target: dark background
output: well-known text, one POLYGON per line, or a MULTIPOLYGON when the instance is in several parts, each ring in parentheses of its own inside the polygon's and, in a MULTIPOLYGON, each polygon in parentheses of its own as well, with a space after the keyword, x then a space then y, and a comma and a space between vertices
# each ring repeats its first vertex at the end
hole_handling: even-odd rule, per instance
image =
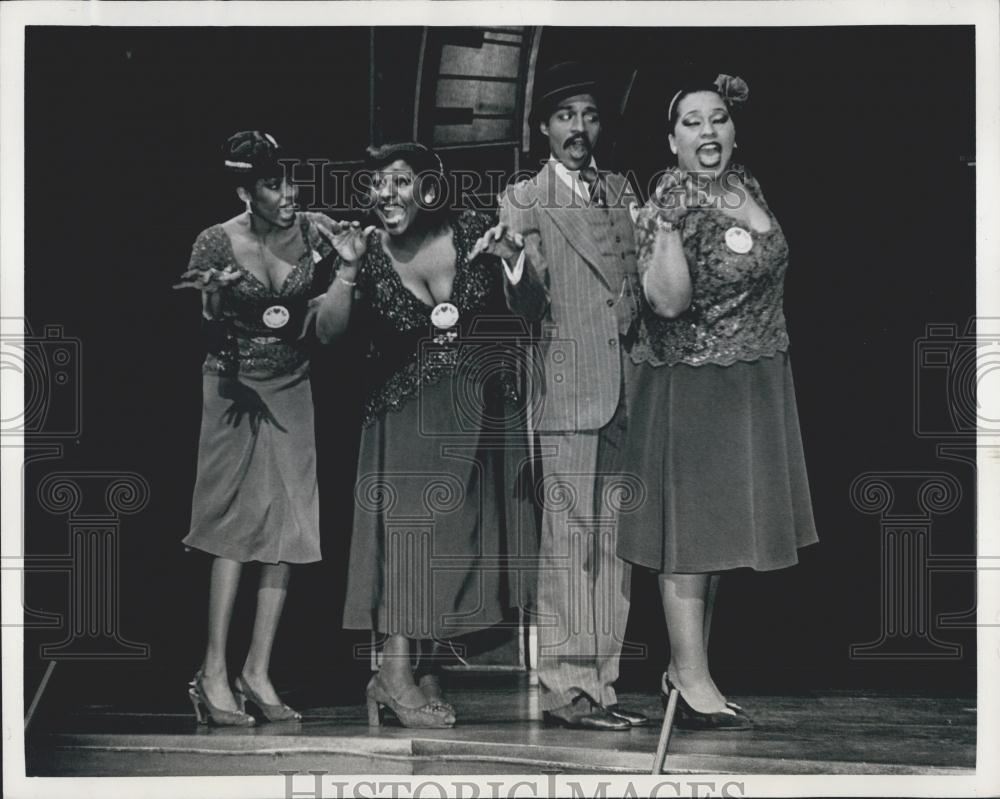
MULTIPOLYGON (((936 614, 969 611, 975 602, 973 574, 935 575, 931 582, 931 634, 964 647, 960 658, 852 661, 848 646, 880 638, 882 609, 880 520, 851 505, 851 481, 867 471, 945 471, 961 481, 965 498, 956 510, 933 520, 932 552, 962 556, 975 552, 974 475, 971 466, 937 457, 934 441, 914 435, 915 345, 929 322, 965 326, 975 310, 974 195, 974 40, 972 27, 778 29, 548 29, 542 39, 539 68, 568 57, 592 59, 620 92, 640 69, 622 120, 607 119, 597 159, 645 179, 667 163, 665 110, 676 65, 692 57, 749 81, 752 102, 737 121, 738 156, 756 173, 791 245, 786 305, 801 422, 821 543, 802 552, 799 567, 767 574, 734 573, 722 583, 713 635, 713 667, 722 686, 734 692, 880 687, 971 693, 976 685, 973 629, 937 629, 936 614)), ((152 487, 148 508, 121 521, 120 634, 152 647, 148 662, 67 663, 57 671, 42 711, 57 714, 74 705, 119 702, 182 708, 185 684, 202 658, 209 558, 182 549, 189 519, 200 417, 201 365, 197 296, 170 290, 199 231, 242 210, 216 169, 220 144, 233 130, 267 129, 294 152, 335 160, 359 159, 373 131, 380 140, 409 137, 420 28, 375 30, 375 109, 369 109, 369 28, 192 29, 34 28, 26 32, 26 309, 33 331, 57 324, 81 346, 82 433, 66 442, 64 458, 29 466, 25 485, 26 553, 32 555, 66 551, 67 521, 42 509, 34 493, 40 480, 55 470, 122 470, 140 473, 152 487)), ((350 342, 317 355, 315 366, 324 562, 295 569, 272 672, 279 689, 307 692, 316 703, 359 702, 368 663, 353 657, 353 646, 368 639, 340 628, 358 434, 357 355, 350 342)), ((646 657, 622 663, 622 687, 652 691, 666 658, 665 633, 652 575, 636 572, 629 638, 648 647, 646 657)), ((34 574, 27 581, 26 602, 34 611, 65 612, 68 582, 63 574, 34 574)), ((249 567, 234 622, 232 664, 240 664, 249 630, 255 573, 249 567)), ((44 668, 38 645, 61 640, 66 630, 27 632, 26 693, 33 694, 44 668)), ((938 385, 920 400, 946 406, 944 388, 938 385)))

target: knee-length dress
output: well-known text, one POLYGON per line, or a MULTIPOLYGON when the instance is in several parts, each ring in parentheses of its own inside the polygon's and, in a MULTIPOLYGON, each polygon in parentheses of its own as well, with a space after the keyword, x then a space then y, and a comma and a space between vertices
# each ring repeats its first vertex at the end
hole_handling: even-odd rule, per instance
POLYGON ((190 267, 223 269, 230 265, 244 276, 223 293, 221 335, 203 363, 203 408, 190 532, 183 540, 184 545, 239 562, 306 563, 321 560, 319 532, 314 416, 309 375, 309 358, 302 342, 297 340, 308 299, 315 292, 314 275, 316 264, 328 256, 331 248, 308 213, 298 215, 305 248, 300 258, 279 289, 270 289, 236 261, 229 236, 220 224, 204 230, 195 241, 190 267), (273 325, 287 319, 283 327, 273 325))
POLYGON ((358 275, 359 296, 355 310, 372 339, 371 371, 359 457, 344 626, 419 639, 448 639, 504 622, 504 608, 526 603, 530 595, 537 533, 525 478, 528 464, 521 403, 517 385, 520 320, 506 312, 500 263, 490 256, 468 261, 467 253, 489 226, 485 217, 467 211, 450 220, 457 260, 450 303, 459 311, 458 323, 444 330, 431 323, 432 308, 405 288, 374 232, 358 275))
MULTIPOLYGON (((771 226, 762 233, 714 208, 692 209, 681 222, 681 236, 693 286, 690 307, 675 319, 664 319, 645 308, 637 342, 632 352, 625 468, 644 482, 645 500, 620 517, 618 556, 661 572, 698 573, 745 567, 768 571, 797 563, 797 549, 817 541, 788 352, 789 343, 783 310, 783 286, 788 263, 788 244, 755 179, 747 173, 743 185, 766 212, 771 226)), ((655 236, 654 209, 650 204, 639 213, 637 239, 655 236)))

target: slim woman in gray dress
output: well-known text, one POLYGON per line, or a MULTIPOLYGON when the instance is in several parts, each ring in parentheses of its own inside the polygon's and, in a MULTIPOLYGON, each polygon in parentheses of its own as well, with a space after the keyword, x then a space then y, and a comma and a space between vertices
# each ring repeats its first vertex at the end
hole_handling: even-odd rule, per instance
POLYGON ((314 291, 314 269, 332 250, 324 231, 331 223, 322 215, 297 213, 294 188, 284 179, 277 142, 269 134, 246 130, 233 135, 224 146, 224 163, 246 212, 203 231, 195 241, 189 267, 176 287, 200 289, 209 352, 203 366, 203 409, 191 527, 184 545, 214 555, 210 582, 207 644, 203 663, 188 689, 198 720, 237 726, 251 726, 256 720, 244 711, 248 698, 270 722, 302 718, 280 700, 269 678, 270 654, 286 596, 291 564, 320 561, 314 429, 308 357, 302 345, 308 299, 314 291), (249 651, 234 686, 230 686, 224 653, 243 564, 260 563, 256 616, 249 651))

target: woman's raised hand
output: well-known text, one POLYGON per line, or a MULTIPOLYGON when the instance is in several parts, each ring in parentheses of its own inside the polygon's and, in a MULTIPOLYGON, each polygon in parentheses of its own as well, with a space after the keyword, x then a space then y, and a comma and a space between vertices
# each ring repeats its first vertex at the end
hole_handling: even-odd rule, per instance
POLYGON ((656 215, 659 220, 676 225, 692 208, 696 208, 699 204, 695 185, 691 176, 677 167, 672 167, 662 175, 653 194, 650 198, 648 205, 656 210, 656 215))
POLYGON ((487 231, 476 243, 468 256, 470 261, 484 253, 499 257, 509 262, 516 261, 524 247, 524 239, 520 233, 512 231, 504 224, 500 223, 487 231))
POLYGON ((230 265, 221 270, 211 267, 202 269, 194 267, 187 270, 181 276, 180 282, 173 285, 173 289, 195 288, 207 294, 213 294, 227 287, 243 278, 243 273, 230 265))
POLYGON ((317 226, 320 231, 327 239, 344 262, 351 264, 356 262, 365 254, 367 247, 367 238, 376 227, 372 225, 362 228, 359 222, 351 222, 330 220, 317 226))

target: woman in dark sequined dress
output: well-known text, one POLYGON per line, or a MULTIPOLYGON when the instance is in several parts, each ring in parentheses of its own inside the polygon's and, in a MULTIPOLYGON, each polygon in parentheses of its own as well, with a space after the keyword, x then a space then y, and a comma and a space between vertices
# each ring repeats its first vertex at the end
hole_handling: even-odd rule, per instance
POLYGON ((747 730, 751 719, 720 692, 709 673, 707 650, 711 606, 718 572, 743 567, 768 571, 797 563, 797 549, 817 541, 796 407, 783 308, 783 284, 789 256, 785 238, 754 177, 730 162, 737 142, 732 110, 745 100, 749 90, 742 79, 724 76, 688 82, 669 103, 669 143, 679 165, 667 171, 636 222, 640 272, 648 307, 632 358, 634 363, 627 446, 630 468, 647 486, 647 499, 637 511, 621 515, 618 555, 658 573, 672 656, 663 686, 680 691, 678 727, 747 730))
POLYGON ((301 718, 280 700, 267 674, 272 646, 286 596, 291 564, 320 561, 314 430, 308 356, 302 345, 308 300, 327 286, 315 287, 316 268, 331 252, 329 221, 322 215, 296 212, 294 188, 284 178, 277 142, 269 134, 246 130, 231 137, 224 147, 224 163, 246 212, 201 232, 195 241, 189 267, 176 287, 200 289, 209 352, 203 366, 203 409, 191 527, 184 545, 214 555, 210 581, 207 647, 203 664, 188 690, 200 722, 202 705, 216 724, 249 726, 255 718, 242 711, 248 698, 269 721, 301 718), (256 616, 249 652, 234 687, 229 686, 225 650, 243 564, 260 563, 256 616))
POLYGON ((509 421, 518 417, 515 373, 517 320, 506 311, 500 263, 492 256, 469 257, 475 244, 491 225, 480 213, 447 211, 443 170, 436 154, 421 145, 407 142, 371 150, 368 167, 373 175, 372 197, 382 228, 360 240, 356 259, 342 265, 319 309, 316 328, 321 340, 331 340, 347 329, 349 316, 358 316, 372 340, 371 381, 367 395, 355 495, 356 502, 344 623, 347 629, 373 629, 383 641, 381 669, 368 686, 369 722, 377 725, 386 706, 407 726, 446 727, 455 724, 455 710, 441 695, 439 670, 411 669, 411 646, 418 644, 423 662, 434 661, 435 645, 502 622, 505 608, 520 604, 524 590, 502 558, 533 555, 533 513, 513 497, 515 479, 526 462, 526 446, 509 421))

